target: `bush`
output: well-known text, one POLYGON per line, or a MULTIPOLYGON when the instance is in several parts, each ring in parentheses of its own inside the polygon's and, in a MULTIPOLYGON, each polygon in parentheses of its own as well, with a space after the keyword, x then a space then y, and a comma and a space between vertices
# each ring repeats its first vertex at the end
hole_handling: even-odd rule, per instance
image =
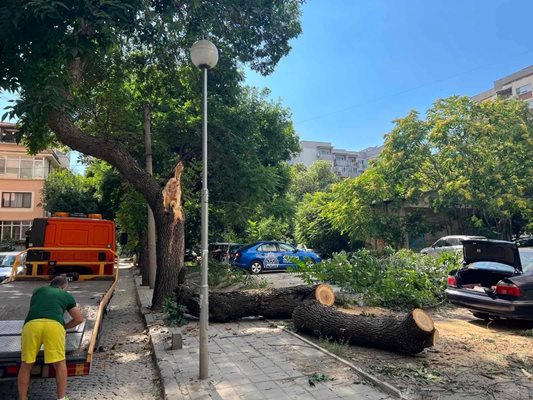
POLYGON ((168 313, 169 317, 170 324, 179 326, 184 325, 186 321, 185 316, 185 312, 186 308, 183 304, 178 304, 175 299, 171 298, 166 298, 163 305, 165 311, 168 313))
POLYGON ((405 308, 433 306, 443 300, 448 272, 459 267, 459 260, 455 255, 444 254, 439 257, 424 255, 407 250, 401 250, 395 253, 388 249, 383 257, 376 256, 374 252, 364 249, 350 254, 343 252, 334 254, 332 258, 315 265, 306 265, 300 262, 297 272, 308 284, 320 282, 326 282, 339 286, 343 291, 360 294, 367 305, 375 305, 393 308, 405 308))
POLYGON ((14 251, 16 247, 16 243, 14 239, 9 238, 5 238, 5 239, 0 240, 0 251, 14 251))

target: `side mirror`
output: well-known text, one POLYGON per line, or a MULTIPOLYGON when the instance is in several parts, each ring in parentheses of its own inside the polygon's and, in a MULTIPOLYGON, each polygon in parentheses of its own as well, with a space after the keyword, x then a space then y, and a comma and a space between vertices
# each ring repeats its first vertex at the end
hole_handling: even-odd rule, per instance
POLYGON ((119 238, 119 242, 121 246, 125 246, 128 242, 128 233, 126 232, 121 232, 119 238))

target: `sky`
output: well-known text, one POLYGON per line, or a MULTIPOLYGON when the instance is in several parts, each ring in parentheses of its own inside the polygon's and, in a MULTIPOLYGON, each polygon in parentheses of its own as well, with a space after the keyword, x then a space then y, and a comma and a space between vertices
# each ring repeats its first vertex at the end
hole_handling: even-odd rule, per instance
MULTIPOLYGON (((533 64, 533 42, 531 38, 531 16, 533 12, 533 0, 308 0, 303 6, 303 33, 291 42, 292 50, 278 65, 274 73, 265 78, 247 69, 247 85, 270 88, 272 100, 280 100, 291 111, 296 130, 302 140, 330 141, 337 148, 356 150, 383 144, 383 134, 391 130, 394 120, 404 116, 413 109, 425 112, 436 99, 453 95, 474 95, 491 88, 495 80, 533 64)), ((5 106, 5 95, 0 94, 0 109, 5 106)))
POLYGON ((491 88, 495 80, 533 64, 533 42, 531 38, 531 16, 533 12, 533 0, 309 0, 303 7, 303 33, 292 42, 292 51, 278 65, 274 73, 266 78, 247 70, 247 83, 254 86, 271 88, 273 100, 281 99, 282 104, 291 109, 296 130, 302 140, 330 141, 336 147, 351 150, 358 150, 383 143, 383 135, 391 130, 394 120, 405 116, 412 108, 424 113, 436 99, 456 95, 474 95, 491 88))

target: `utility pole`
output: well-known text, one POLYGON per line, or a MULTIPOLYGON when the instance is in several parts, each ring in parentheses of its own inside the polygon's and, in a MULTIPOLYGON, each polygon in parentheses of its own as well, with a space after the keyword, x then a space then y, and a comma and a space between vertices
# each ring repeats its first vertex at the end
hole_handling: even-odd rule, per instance
MULTIPOLYGON (((157 270, 156 243, 156 236, 155 221, 152 209, 151 209, 150 205, 147 205, 148 217, 147 241, 148 243, 148 267, 147 269, 149 273, 149 287, 154 289, 157 270)), ((144 104, 144 120, 145 148, 146 170, 150 175, 153 175, 152 162, 152 150, 151 127, 151 110, 149 104, 144 104)))

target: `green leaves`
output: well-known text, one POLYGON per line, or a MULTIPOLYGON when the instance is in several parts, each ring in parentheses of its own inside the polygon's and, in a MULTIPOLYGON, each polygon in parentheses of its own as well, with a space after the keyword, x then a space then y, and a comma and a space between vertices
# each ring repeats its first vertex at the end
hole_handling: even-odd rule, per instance
POLYGON ((352 253, 341 252, 334 254, 332 258, 311 266, 299 261, 296 272, 309 284, 320 282, 327 282, 338 286, 346 292, 359 294, 366 305, 377 305, 392 308, 407 308, 432 306, 443 300, 448 272, 461 266, 459 260, 449 254, 438 258, 404 250, 387 254, 381 257, 370 251, 363 249, 352 253))

